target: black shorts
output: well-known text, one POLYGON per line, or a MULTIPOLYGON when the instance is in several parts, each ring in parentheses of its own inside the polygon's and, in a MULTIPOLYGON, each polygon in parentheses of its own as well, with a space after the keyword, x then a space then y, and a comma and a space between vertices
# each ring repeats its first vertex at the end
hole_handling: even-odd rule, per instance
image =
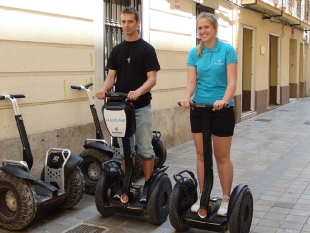
MULTIPOLYGON (((211 133, 216 136, 222 137, 226 137, 233 136, 235 126, 235 122, 234 107, 232 106, 228 108, 223 108, 220 110, 213 111, 212 109, 209 109, 210 113, 210 123, 211 133)), ((196 110, 190 110, 190 117, 191 129, 192 133, 198 133, 202 132, 203 127, 202 118, 202 111, 198 109, 194 109, 196 110)))

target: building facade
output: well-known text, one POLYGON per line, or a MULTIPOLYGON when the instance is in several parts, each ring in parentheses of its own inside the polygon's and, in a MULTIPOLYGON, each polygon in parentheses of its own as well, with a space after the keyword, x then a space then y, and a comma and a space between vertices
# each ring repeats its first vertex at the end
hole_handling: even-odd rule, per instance
MULTIPOLYGON (((94 97, 96 91, 100 89, 105 76, 105 64, 111 48, 123 39, 119 22, 120 9, 126 5, 132 5, 140 10, 142 21, 139 29, 142 38, 150 43, 155 47, 161 68, 158 74, 157 84, 152 91, 153 99, 152 103, 154 114, 154 130, 161 131, 163 139, 168 149, 192 139, 189 126, 189 111, 177 106, 177 102, 183 97, 187 75, 186 63, 188 51, 196 45, 196 17, 202 10, 214 13, 219 20, 218 38, 235 46, 238 57, 238 83, 234 98, 237 123, 276 106, 289 103, 291 98, 302 98, 310 95, 309 68, 309 0, 247 0, 226 1, 222 0, 128 0, 124 1, 110 0, 65 0, 42 1, 36 0, 0 0, 1 33, 0 38, 1 57, 0 72, 0 95, 9 94, 24 94, 27 98, 19 99, 20 111, 23 116, 36 164, 43 164, 45 154, 48 148, 55 147, 69 148, 75 153, 80 153, 83 149, 84 139, 96 137, 86 93, 71 90, 70 85, 84 85, 90 82, 94 84, 91 89, 99 115, 102 120, 100 108, 104 103, 94 97)), ((22 159, 22 150, 11 104, 6 101, 0 101, 0 159, 22 159)), ((34 167, 35 173, 39 174, 43 166, 34 167)), ((106 141, 110 137, 104 129, 106 141)))

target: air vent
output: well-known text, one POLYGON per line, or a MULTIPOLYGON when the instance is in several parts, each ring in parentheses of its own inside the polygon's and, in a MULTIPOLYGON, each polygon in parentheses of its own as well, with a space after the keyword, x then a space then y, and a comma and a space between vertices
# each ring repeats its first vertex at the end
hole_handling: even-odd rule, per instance
POLYGON ((87 233, 85 232, 92 233, 102 233, 106 231, 106 228, 101 227, 103 226, 98 226, 87 224, 81 224, 64 232, 65 233, 87 233))

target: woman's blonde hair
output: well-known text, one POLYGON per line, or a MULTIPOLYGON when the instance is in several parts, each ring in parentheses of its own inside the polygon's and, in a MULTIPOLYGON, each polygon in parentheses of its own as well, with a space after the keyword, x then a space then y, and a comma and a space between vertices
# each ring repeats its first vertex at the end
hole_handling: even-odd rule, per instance
MULTIPOLYGON (((206 19, 210 21, 210 22, 217 31, 218 27, 218 23, 217 19, 214 15, 214 14, 206 12, 203 12, 199 14, 196 21, 196 24, 198 24, 198 21, 201 19, 206 19)), ((199 44, 199 49, 198 47, 197 55, 200 56, 202 55, 202 51, 204 46, 204 42, 201 40, 199 44)))

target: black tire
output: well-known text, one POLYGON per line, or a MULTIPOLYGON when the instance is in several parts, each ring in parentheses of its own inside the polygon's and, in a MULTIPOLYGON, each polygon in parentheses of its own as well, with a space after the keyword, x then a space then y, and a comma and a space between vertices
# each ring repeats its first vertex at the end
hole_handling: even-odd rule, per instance
MULTIPOLYGON (((176 231, 186 231, 190 228, 186 223, 186 219, 184 218, 184 214, 197 200, 197 191, 191 192, 188 197, 185 191, 180 185, 181 184, 175 184, 171 194, 169 206, 169 219, 172 226, 174 227, 176 231)), ((191 186, 194 186, 193 182, 191 186)), ((193 181, 188 181, 191 182, 193 181)))
POLYGON ((69 209, 73 207, 79 203, 83 196, 84 190, 84 180, 83 175, 80 168, 79 167, 75 167, 70 173, 66 179, 65 182, 65 188, 66 196, 65 200, 59 207, 59 208, 64 209, 69 209))
POLYGON ((253 213, 253 197, 251 192, 249 188, 245 186, 241 191, 238 196, 231 212, 229 220, 229 232, 232 233, 249 233, 252 221, 253 213))
POLYGON ((97 183, 97 186, 95 195, 95 199, 96 207, 98 211, 102 216, 107 217, 113 215, 113 213, 111 210, 111 208, 107 207, 109 204, 109 200, 111 196, 115 194, 114 190, 110 187, 112 187, 110 178, 109 177, 105 172, 103 172, 100 177, 97 183))
POLYGON ((164 165, 165 162, 167 157, 167 151, 165 146, 163 142, 159 137, 153 136, 152 142, 153 148, 155 154, 154 165, 154 169, 158 168, 164 165))
POLYGON ((83 151, 79 156, 83 159, 82 163, 78 166, 81 168, 84 178, 85 182, 85 193, 91 194, 94 195, 96 190, 96 185, 103 170, 102 167, 102 163, 103 163, 111 159, 109 155, 103 151, 98 149, 92 148, 88 148, 83 151))
POLYGON ((35 200, 35 192, 30 182, 26 180, 19 178, 3 172, 1 172, 0 175, 0 226, 8 230, 19 230, 25 228, 34 218, 37 210, 35 200))
MULTIPOLYGON (((66 196, 64 202, 57 208, 65 209, 69 209, 73 207, 77 204, 79 203, 82 198, 84 191, 85 184, 84 180, 83 175, 80 168, 79 167, 75 167, 70 173, 66 179, 65 182, 65 188, 66 196)), ((41 174, 41 180, 45 182, 45 168, 43 168, 41 174)))
POLYGON ((172 185, 170 180, 168 176, 164 175, 158 180, 158 181, 152 191, 148 199, 147 210, 149 218, 149 221, 151 224, 160 225, 166 221, 169 213, 169 201, 172 189, 172 185))

